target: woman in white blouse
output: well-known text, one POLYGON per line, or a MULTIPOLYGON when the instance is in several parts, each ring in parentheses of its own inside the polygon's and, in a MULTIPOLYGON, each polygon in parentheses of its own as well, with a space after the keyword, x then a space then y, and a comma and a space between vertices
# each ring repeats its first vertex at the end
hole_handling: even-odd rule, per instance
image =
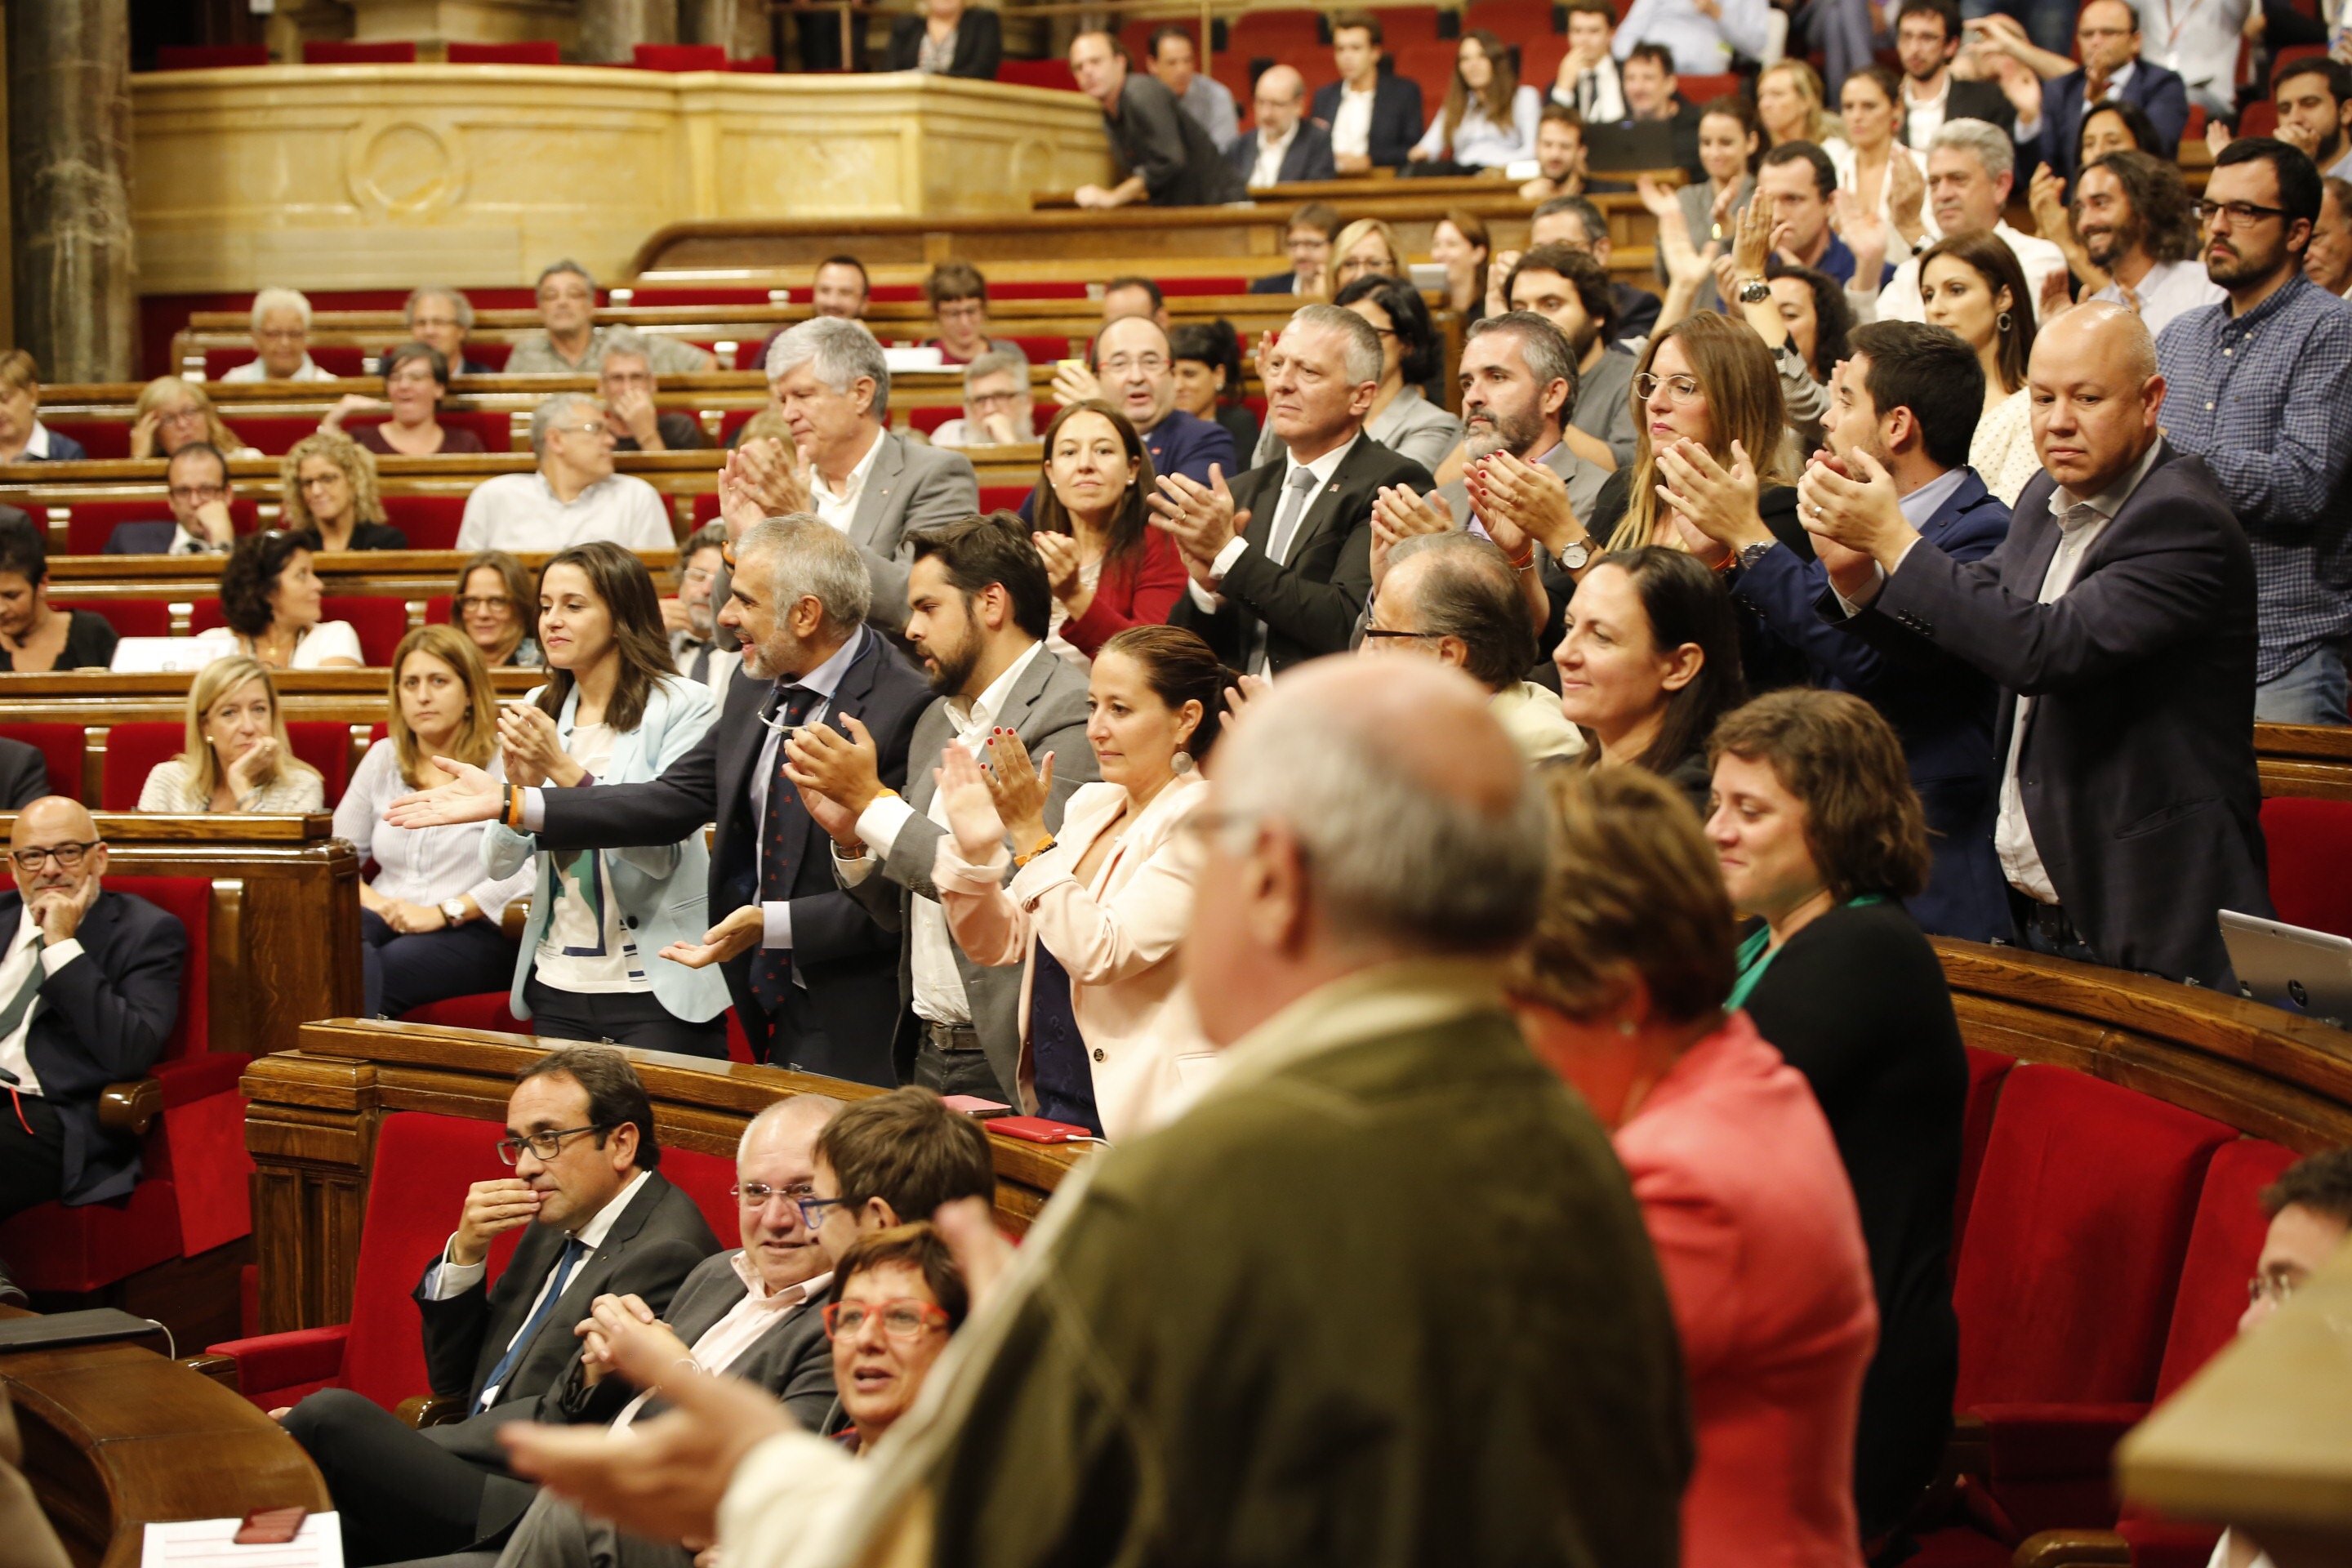
POLYGON ((1181 826, 1207 793, 1197 763, 1214 742, 1226 673, 1203 640, 1181 628, 1142 626, 1111 637, 1090 669, 1088 734, 1103 777, 1070 796, 1058 837, 1045 830, 1043 811, 1054 763, 1034 771, 1017 734, 1002 729, 990 737, 991 771, 956 744, 946 751, 940 784, 952 832, 940 840, 933 879, 956 942, 973 963, 995 967, 1024 962, 1019 1088, 1026 1110, 1114 1139, 1144 1130, 1178 1090, 1178 1060, 1193 1034, 1176 956, 1190 920, 1199 854, 1181 826))
MULTIPOLYGON (((1894 199, 1899 163, 1924 192, 1925 171, 1917 158, 1896 136, 1903 111, 1901 78, 1885 66, 1872 66, 1847 78, 1841 89, 1841 107, 1848 140, 1824 148, 1836 172, 1839 189, 1852 194, 1856 205, 1884 220, 1896 253, 1888 258, 1899 262, 1906 247, 1897 236, 1894 199)), ((1933 238, 1932 214, 1923 202, 1919 216, 1933 238)))
POLYGON ((2027 373, 2036 326, 2032 297, 2021 268, 2009 246, 1990 231, 1948 237, 1922 253, 1919 275, 1926 321, 1952 330, 1977 353, 1985 375, 1985 405, 1970 444, 1969 465, 1989 489, 2010 506, 2042 466, 2032 432, 2027 373))
POLYGON ((482 869, 482 823, 406 829, 383 821, 384 807, 400 795, 452 782, 438 757, 482 767, 502 782, 504 771, 496 752, 498 703, 487 669, 466 634, 445 625, 412 629, 394 656, 388 737, 371 747, 334 813, 335 830, 378 868, 361 887, 364 1016, 397 1018, 428 1003, 505 988, 512 977, 518 950, 500 930, 507 904, 529 890, 531 868, 521 867, 502 879, 488 877, 482 869))
POLYGON ((321 621, 323 585, 312 568, 312 554, 304 535, 274 529, 239 538, 221 575, 219 596, 225 626, 200 634, 199 642, 225 643, 272 670, 359 667, 364 662, 356 632, 347 621, 321 621))
POLYGON ((1508 47, 1494 32, 1480 27, 1464 32, 1457 49, 1457 62, 1445 101, 1421 141, 1408 153, 1409 172, 1475 174, 1533 158, 1542 100, 1535 87, 1520 85, 1508 47))
POLYGON ((183 753, 155 765, 142 787, 140 812, 175 814, 246 813, 306 813, 324 809, 323 780, 319 772, 293 755, 269 671, 249 657, 232 656, 214 660, 196 672, 190 688, 183 753))

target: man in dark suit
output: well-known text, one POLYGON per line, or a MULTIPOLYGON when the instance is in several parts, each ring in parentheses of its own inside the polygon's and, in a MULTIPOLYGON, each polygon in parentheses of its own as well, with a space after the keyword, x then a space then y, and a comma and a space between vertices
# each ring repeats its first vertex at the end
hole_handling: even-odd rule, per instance
POLYGON ((1338 177, 1328 132, 1306 117, 1306 87, 1302 75, 1291 66, 1276 65, 1265 71, 1256 81, 1254 99, 1254 129, 1237 138, 1225 153, 1230 163, 1252 190, 1284 183, 1332 180, 1338 177))
POLYGON ((1110 33, 1090 29, 1076 34, 1070 45, 1070 64, 1079 89, 1101 105, 1106 132, 1127 174, 1114 186, 1084 184, 1074 195, 1079 207, 1101 209, 1143 203, 1160 206, 1206 205, 1244 199, 1247 191, 1208 132, 1181 108, 1168 88, 1150 76, 1130 71, 1123 48, 1110 33))
MULTIPOLYGON (((1584 196, 1557 196, 1537 205, 1529 218, 1529 249, 1560 244, 1588 255, 1606 272, 1610 267, 1612 247, 1606 218, 1593 203, 1584 196)), ((1607 285, 1612 310, 1608 341, 1615 344, 1649 336, 1654 328, 1663 302, 1658 295, 1612 278, 1607 285)), ((1507 251, 1496 257, 1489 277, 1498 270, 1507 278, 1521 254, 1507 251)))
POLYGON ((1330 133, 1336 167, 1341 174, 1362 174, 1375 167, 1402 168, 1426 128, 1419 82, 1383 69, 1382 30, 1373 12, 1364 11, 1337 15, 1332 23, 1333 54, 1339 79, 1318 89, 1312 100, 1312 118, 1330 133))
POLYGON ((2072 188, 2080 163, 2080 143, 2086 106, 2112 100, 2133 105, 2145 112, 2161 144, 2142 150, 2168 161, 2174 159, 2189 114, 2185 80, 2176 72, 2140 58, 2141 37, 2136 9, 2125 0, 2088 0, 2076 20, 2076 41, 2083 64, 2041 85, 2041 112, 2020 117, 2014 129, 2023 164, 2032 152, 2072 188))
POLYGON ((519 1073, 499 1151, 517 1175, 471 1185, 457 1228, 417 1287, 429 1382, 436 1395, 463 1401, 463 1417, 416 1431, 363 1396, 344 1389, 321 1390, 278 1415, 321 1470, 341 1516, 345 1562, 366 1565, 498 1546, 530 1504, 533 1488, 507 1470, 497 1426, 531 1418, 578 1354, 574 1330, 600 1295, 635 1295, 658 1311, 667 1307, 681 1280, 719 1247, 695 1202, 660 1175, 650 1100, 625 1056, 608 1047, 572 1047, 549 1053, 519 1073), (499 1234, 529 1227, 494 1286, 485 1284, 489 1247, 499 1234))
POLYGON ((933 775, 947 744, 954 741, 985 762, 994 731, 1013 731, 1039 767, 1047 752, 1055 758, 1044 819, 1056 828, 1069 794, 1099 775, 1086 729, 1088 714, 1087 676, 1045 646, 1052 603, 1045 569, 1025 532, 988 517, 916 535, 908 629, 938 695, 915 725, 901 793, 887 787, 884 755, 861 733, 846 741, 828 730, 803 731, 790 742, 788 770, 835 842, 834 873, 868 910, 899 931, 898 990, 899 1032, 891 1050, 899 1079, 943 1093, 968 1093, 1016 1105, 1022 969, 972 964, 949 933, 931 874, 947 825, 933 775))
MULTIPOLYGON (((1909 907, 1926 931, 1981 942, 2009 939, 2012 923, 1993 841, 1999 783, 1993 726, 1997 693, 1990 677, 1946 648, 1896 626, 1873 640, 1853 635, 1853 622, 1825 620, 1817 607, 1830 586, 1822 565, 1777 543, 1759 519, 1711 534, 1735 554, 1733 597, 1760 619, 1770 637, 1802 655, 1811 683, 1858 694, 1879 710, 1896 731, 1927 816, 1935 858, 1928 887, 1909 907)), ((1983 379, 1972 350, 1948 329, 1887 321, 1859 328, 1825 429, 1836 472, 1863 484, 1854 504, 1872 507, 1890 538, 1899 526, 1959 566, 1990 555, 2011 529, 2010 511, 1967 466, 1968 450, 1983 402, 1983 379)))
POLYGON ((226 457, 209 443, 196 442, 183 446, 166 463, 167 500, 173 521, 122 522, 112 529, 100 552, 106 554, 195 554, 227 552, 236 542, 229 503, 233 495, 226 457))
POLYGON ((1285 249, 1291 260, 1291 270, 1279 275, 1255 279, 1248 285, 1248 293, 1313 294, 1319 292, 1328 271, 1331 246, 1343 221, 1336 207, 1319 201, 1302 205, 1290 217, 1285 229, 1285 249))
MULTIPOLYGON (((953 47, 942 75, 979 80, 993 80, 1003 56, 1000 16, 992 7, 969 4, 961 8, 953 34, 953 47)), ((892 25, 885 68, 891 71, 919 70, 929 20, 920 8, 897 18, 892 25)))
POLYGON ((0 738, 0 806, 9 810, 21 810, 49 793, 45 757, 37 748, 22 742, 0 738))
POLYGON ((1898 630, 1977 668, 2002 689, 1995 732, 2003 754, 1994 837, 2020 943, 2039 952, 2198 982, 2234 994, 2234 978, 2216 925, 2218 910, 2270 913, 2252 739, 2256 595, 2251 548, 2202 461, 2177 452, 2160 433, 2165 386, 2145 324, 2124 307, 2096 301, 2070 310, 2036 339, 2030 373, 2042 473, 2026 484, 2001 546, 1965 566, 1863 498, 1864 486, 1817 465, 1801 485, 1801 511, 1839 596, 1823 613, 1859 604, 1853 634, 1892 651, 1898 630))
POLYGON ((1219 473, 1209 486, 1167 475, 1150 501, 1153 521, 1178 542, 1193 581, 1169 620, 1199 632, 1232 668, 1248 673, 1276 673, 1301 660, 1348 649, 1370 588, 1370 511, 1381 487, 1403 484, 1419 495, 1434 487, 1428 471, 1363 435, 1382 366, 1380 340, 1360 315, 1335 306, 1308 304, 1295 313, 1276 346, 1270 366, 1268 420, 1286 448, 1282 457, 1226 484, 1219 473))
POLYGON ((1895 21, 1896 49, 1906 78, 1895 120, 1895 139, 1924 155, 1937 130, 1954 120, 1973 119, 1990 122, 2005 132, 2013 131, 2017 110, 2004 91, 1993 82, 1959 79, 1950 69, 1962 44, 1962 17, 1958 0, 1905 0, 1895 21))

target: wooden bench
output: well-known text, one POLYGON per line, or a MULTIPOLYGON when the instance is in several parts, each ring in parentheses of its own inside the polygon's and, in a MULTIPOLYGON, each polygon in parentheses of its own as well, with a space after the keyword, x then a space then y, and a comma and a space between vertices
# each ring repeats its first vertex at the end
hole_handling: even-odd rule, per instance
POLYGON ((2255 742, 2263 794, 2268 795, 2352 801, 2352 727, 2292 726, 2257 723, 2255 742))

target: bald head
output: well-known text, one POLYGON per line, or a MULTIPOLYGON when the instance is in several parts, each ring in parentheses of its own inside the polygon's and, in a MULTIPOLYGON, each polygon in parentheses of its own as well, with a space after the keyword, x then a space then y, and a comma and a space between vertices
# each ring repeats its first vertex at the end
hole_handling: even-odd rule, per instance
POLYGON ((2165 389, 2150 334, 2139 315, 2118 303, 2096 302, 2074 306, 2037 334, 2029 368, 2031 416, 2037 449, 2046 472, 2077 496, 2094 496, 2130 472, 2158 438, 2165 389))
POLYGON ((739 1163, 751 1150, 773 1143, 798 1142, 813 1150, 816 1136, 827 1121, 843 1108, 843 1102, 824 1095, 801 1094, 769 1104, 748 1122, 739 1141, 739 1163))
MULTIPOLYGON (((1334 659, 1311 662, 1277 683, 1260 705, 1254 705, 1232 739, 1232 755, 1220 759, 1219 773, 1239 791, 1247 787, 1260 748, 1267 752, 1267 782, 1279 790, 1292 736, 1313 731, 1316 745, 1379 754, 1389 773, 1400 773, 1430 800, 1484 814, 1508 813, 1521 801, 1526 784, 1519 754, 1492 714, 1488 693, 1455 671, 1434 664, 1334 659)), ((1286 815, 1312 815, 1304 805, 1286 815)))
POLYGON ((831 1117, 844 1108, 841 1101, 819 1095, 800 1095, 769 1105, 751 1120, 740 1139, 736 1164, 740 1237, 746 1262, 759 1275, 766 1290, 778 1291, 807 1281, 831 1267, 798 1202, 814 1194, 816 1139, 831 1117))
POLYGON ((80 893, 86 884, 95 883, 102 877, 108 854, 89 812, 77 801, 59 795, 47 795, 28 804, 17 813, 10 832, 11 856, 47 851, 37 867, 28 870, 20 860, 12 866, 17 889, 30 905, 38 894, 53 892, 80 893), (74 858, 76 864, 68 868, 59 857, 74 858))
POLYGON ((1295 130, 1304 110, 1306 88, 1302 74, 1288 65, 1275 65, 1257 79, 1254 100, 1254 117, 1262 145, 1281 141, 1295 130))

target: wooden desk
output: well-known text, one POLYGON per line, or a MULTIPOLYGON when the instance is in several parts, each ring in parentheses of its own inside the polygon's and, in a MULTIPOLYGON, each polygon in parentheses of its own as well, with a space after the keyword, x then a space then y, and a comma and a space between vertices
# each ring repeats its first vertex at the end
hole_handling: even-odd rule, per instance
POLYGON ((255 1509, 297 1506, 321 1512, 333 1506, 322 1479, 300 1447, 264 1413, 225 1385, 133 1341, 0 1354, 0 1379, 13 1403, 25 1448, 24 1472, 77 1567, 138 1568, 147 1522, 239 1516, 255 1509))
POLYGON ((2263 796, 2287 796, 2352 801, 2352 728, 2256 724, 2254 741, 2263 796))

